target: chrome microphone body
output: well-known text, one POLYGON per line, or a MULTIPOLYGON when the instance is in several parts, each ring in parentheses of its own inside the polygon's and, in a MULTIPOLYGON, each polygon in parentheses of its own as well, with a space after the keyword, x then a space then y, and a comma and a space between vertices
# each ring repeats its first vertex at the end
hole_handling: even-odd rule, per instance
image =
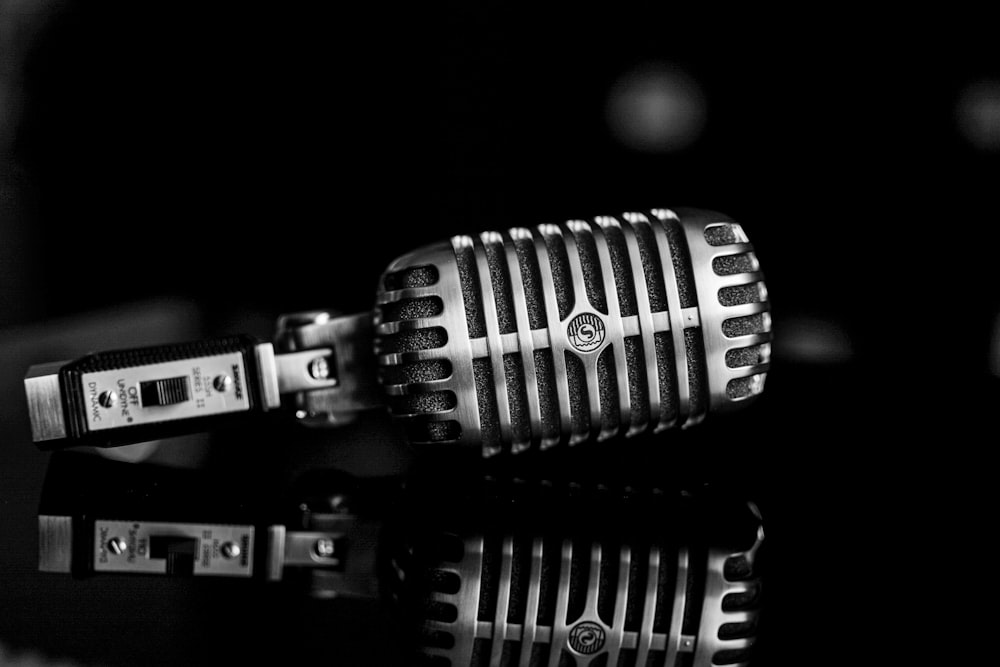
POLYGON ((762 390, 769 364, 771 330, 768 299, 756 257, 741 227, 724 215, 702 211, 656 209, 611 217, 464 236, 414 251, 392 262, 380 280, 374 312, 340 316, 320 311, 282 316, 273 343, 244 336, 179 345, 98 353, 73 361, 31 367, 24 381, 34 442, 47 449, 78 445, 115 446, 200 430, 284 407, 311 425, 337 425, 351 421, 361 410, 389 407, 413 443, 439 443, 479 449, 485 457, 693 425, 713 411, 723 412, 749 402, 762 390))
POLYGON ((502 451, 518 452, 698 424, 709 412, 730 410, 760 394, 769 366, 771 331, 768 298, 756 256, 741 227, 723 215, 701 211, 655 209, 612 217, 465 236, 408 254, 391 264, 381 282, 376 311, 376 342, 382 378, 393 414, 407 422, 409 439, 416 442, 453 442, 479 447, 487 458, 502 451))

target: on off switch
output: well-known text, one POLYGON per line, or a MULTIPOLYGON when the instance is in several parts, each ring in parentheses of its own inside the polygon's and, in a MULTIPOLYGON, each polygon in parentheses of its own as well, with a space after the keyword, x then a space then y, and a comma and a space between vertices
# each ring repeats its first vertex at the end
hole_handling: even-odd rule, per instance
POLYGON ((179 376, 151 381, 140 382, 140 394, 143 407, 172 405, 189 400, 190 396, 189 384, 187 376, 179 376))

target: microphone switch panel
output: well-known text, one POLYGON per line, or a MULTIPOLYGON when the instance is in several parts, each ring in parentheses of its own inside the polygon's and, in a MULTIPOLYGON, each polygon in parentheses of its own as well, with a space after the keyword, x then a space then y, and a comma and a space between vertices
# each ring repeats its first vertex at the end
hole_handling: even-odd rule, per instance
POLYGON ((87 427, 89 432, 147 423, 184 419, 228 413, 248 411, 251 407, 246 385, 247 371, 241 352, 230 353, 81 374, 79 379, 81 392, 87 399, 87 427))

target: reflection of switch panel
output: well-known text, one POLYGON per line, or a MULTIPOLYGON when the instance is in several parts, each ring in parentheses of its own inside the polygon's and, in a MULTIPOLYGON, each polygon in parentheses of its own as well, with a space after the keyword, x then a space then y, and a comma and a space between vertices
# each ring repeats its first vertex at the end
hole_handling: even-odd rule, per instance
POLYGON ((94 529, 94 570, 100 572, 127 572, 191 576, 251 576, 253 571, 254 527, 243 525, 190 524, 160 522, 138 522, 97 520, 94 529))
POLYGON ((199 542, 197 538, 168 535, 151 535, 149 539, 149 559, 154 560, 166 560, 166 575, 192 575, 194 571, 194 563, 199 553, 199 542))

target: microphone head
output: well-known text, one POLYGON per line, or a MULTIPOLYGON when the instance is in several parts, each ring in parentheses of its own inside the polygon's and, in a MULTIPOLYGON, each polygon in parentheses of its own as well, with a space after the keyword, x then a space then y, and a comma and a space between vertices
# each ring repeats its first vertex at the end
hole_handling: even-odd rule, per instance
POLYGON ((599 440, 697 424, 711 412, 723 412, 749 404, 762 391, 769 364, 771 332, 768 297, 757 258, 740 225, 722 214, 692 209, 654 210, 459 237, 410 252, 391 263, 380 281, 375 314, 376 340, 380 377, 394 415, 403 420, 411 443, 458 443, 481 448, 484 456, 599 440))

